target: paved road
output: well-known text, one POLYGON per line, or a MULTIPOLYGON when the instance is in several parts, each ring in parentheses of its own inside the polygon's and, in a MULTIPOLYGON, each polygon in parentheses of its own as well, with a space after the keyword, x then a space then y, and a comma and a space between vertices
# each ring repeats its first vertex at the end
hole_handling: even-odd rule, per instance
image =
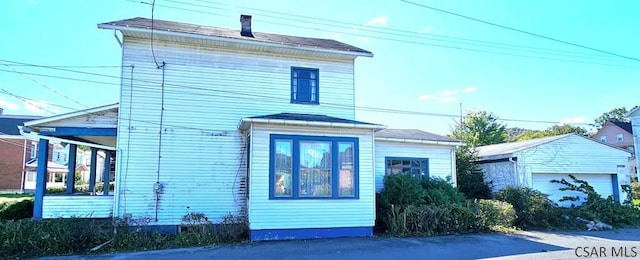
POLYGON ((183 259, 367 259, 395 259, 399 260, 420 259, 473 259, 486 258, 509 259, 582 259, 589 258, 608 259, 618 259, 628 257, 640 258, 640 229, 623 229, 625 230, 581 232, 523 232, 516 234, 479 234, 417 238, 351 238, 298 241, 282 241, 251 243, 208 247, 152 251, 118 254, 46 258, 42 259, 152 259, 156 260, 183 259))

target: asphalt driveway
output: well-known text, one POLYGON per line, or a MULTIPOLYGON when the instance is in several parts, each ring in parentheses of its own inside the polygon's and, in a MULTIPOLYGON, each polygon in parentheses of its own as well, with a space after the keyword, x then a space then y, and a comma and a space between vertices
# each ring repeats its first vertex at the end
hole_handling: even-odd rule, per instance
POLYGON ((418 259, 477 259, 482 258, 527 259, 572 259, 597 258, 601 259, 612 258, 640 258, 640 229, 623 229, 625 230, 580 232, 523 232, 516 234, 478 234, 414 238, 350 238, 297 241, 279 241, 180 249, 101 255, 53 257, 42 259, 152 259, 156 260, 173 259, 332 259, 395 259, 399 260, 418 259))

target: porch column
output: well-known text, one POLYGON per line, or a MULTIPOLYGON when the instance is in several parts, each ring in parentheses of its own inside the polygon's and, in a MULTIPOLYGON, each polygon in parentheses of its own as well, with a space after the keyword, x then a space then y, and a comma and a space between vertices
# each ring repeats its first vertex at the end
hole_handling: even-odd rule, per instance
POLYGON ((107 196, 109 192, 109 187, 110 171, 111 151, 105 151, 104 165, 103 174, 103 195, 107 196))
POLYGON ((96 173, 97 165, 97 149, 92 147, 91 148, 90 168, 89 185, 89 191, 91 192, 95 192, 96 173))
POLYGON ((47 174, 48 164, 49 150, 48 148, 49 144, 49 140, 45 139, 39 139, 38 149, 37 162, 38 163, 36 179, 34 205, 33 215, 33 219, 38 220, 42 219, 43 209, 43 198, 46 192, 47 174))
POLYGON ((74 192, 75 180, 75 174, 77 149, 77 145, 75 144, 68 144, 69 153, 68 154, 68 171, 66 181, 66 193, 70 194, 74 192))

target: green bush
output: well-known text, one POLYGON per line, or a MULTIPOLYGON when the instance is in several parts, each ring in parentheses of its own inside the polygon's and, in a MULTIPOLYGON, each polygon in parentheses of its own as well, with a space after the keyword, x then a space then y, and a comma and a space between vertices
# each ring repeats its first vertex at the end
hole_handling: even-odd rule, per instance
POLYGON ((32 199, 25 199, 18 201, 5 203, 0 206, 0 220, 16 220, 21 219, 32 218, 33 214, 33 207, 34 207, 32 199))
POLYGON ((476 201, 479 209, 479 216, 481 225, 486 228, 491 229, 498 227, 507 227, 505 228, 513 227, 517 217, 516 212, 513 206, 507 202, 502 201, 481 199, 476 201))
POLYGON ((484 179, 484 174, 480 169, 477 163, 477 154, 473 148, 465 146, 461 146, 456 149, 456 159, 457 181, 457 186, 460 192, 464 194, 467 199, 487 199, 491 198, 491 183, 486 183, 484 179))
POLYGON ((562 210, 554 203, 547 198, 547 196, 536 190, 531 189, 527 187, 508 187, 499 191, 496 195, 496 199, 502 201, 506 202, 512 205, 516 213, 517 217, 514 223, 516 227, 524 229, 548 229, 562 226, 563 218, 562 210))
POLYGON ((633 199, 640 199, 640 182, 636 181, 635 181, 631 183, 631 190, 633 199))
POLYGON ((464 194, 462 193, 450 183, 443 179, 439 178, 428 178, 423 180, 421 184, 424 191, 424 203, 431 205, 437 205, 458 204, 465 203, 466 200, 464 194))
POLYGON ((419 180, 409 175, 404 175, 400 174, 398 175, 389 175, 384 177, 384 186, 380 192, 380 200, 382 208, 388 208, 392 205, 401 206, 423 204, 425 194, 419 180))

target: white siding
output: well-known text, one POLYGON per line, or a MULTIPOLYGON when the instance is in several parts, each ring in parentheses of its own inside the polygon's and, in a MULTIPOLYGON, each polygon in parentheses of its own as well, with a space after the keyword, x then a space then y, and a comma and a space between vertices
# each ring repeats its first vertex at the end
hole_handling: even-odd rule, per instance
POLYGON ((640 113, 636 112, 636 116, 634 116, 631 120, 633 136, 634 142, 634 151, 635 159, 634 161, 636 169, 636 178, 637 176, 640 180, 640 113))
POLYGON ((162 69, 157 69, 152 56, 148 39, 124 37, 123 65, 135 67, 124 67, 119 111, 118 146, 118 186, 116 214, 120 216, 129 213, 134 217, 157 217, 158 221, 150 224, 172 225, 179 224, 182 216, 190 212, 203 212, 213 221, 219 220, 224 214, 241 214, 246 201, 244 186, 246 178, 244 139, 237 129, 240 118, 285 112, 321 114, 354 120, 353 60, 314 60, 298 57, 225 51, 202 45, 193 45, 159 41, 154 42, 155 59, 160 63, 165 62, 164 93, 164 111, 162 104, 162 69), (319 105, 290 104, 290 74, 291 66, 319 68, 319 105), (157 180, 165 186, 157 204, 153 189, 157 180), (159 131, 163 131, 160 145, 159 131))
POLYGON ((251 140, 251 149, 249 215, 250 228, 253 230, 270 229, 305 228, 354 227, 374 227, 375 215, 375 205, 372 130, 355 130, 324 128, 308 129, 297 127, 288 127, 262 126, 258 127, 254 125, 251 140), (359 199, 269 200, 269 146, 270 134, 279 134, 302 135, 351 137, 359 137, 359 199))
POLYGON ((111 217, 113 209, 114 197, 112 196, 103 196, 99 195, 93 196, 83 196, 77 195, 73 196, 53 195, 51 196, 43 196, 43 206, 42 218, 74 217, 81 218, 104 218, 111 217))
POLYGON ((514 172, 514 163, 509 161, 500 162, 484 163, 479 164, 479 168, 483 173, 485 182, 489 184, 492 188, 492 192, 497 192, 502 189, 509 186, 517 186, 519 182, 517 180, 516 176, 514 172))
POLYGON ((112 110, 94 113, 84 115, 43 124, 39 125, 45 127, 79 127, 102 128, 116 128, 117 124, 118 117, 118 113, 117 109, 112 109, 112 110))
POLYGON ((383 181, 385 174, 385 157, 404 157, 425 158, 429 158, 429 176, 434 177, 439 177, 445 179, 451 178, 452 183, 455 179, 455 172, 452 155, 452 149, 456 148, 449 146, 443 146, 419 144, 381 141, 376 141, 375 144, 375 173, 376 192, 379 192, 383 185, 383 181))

